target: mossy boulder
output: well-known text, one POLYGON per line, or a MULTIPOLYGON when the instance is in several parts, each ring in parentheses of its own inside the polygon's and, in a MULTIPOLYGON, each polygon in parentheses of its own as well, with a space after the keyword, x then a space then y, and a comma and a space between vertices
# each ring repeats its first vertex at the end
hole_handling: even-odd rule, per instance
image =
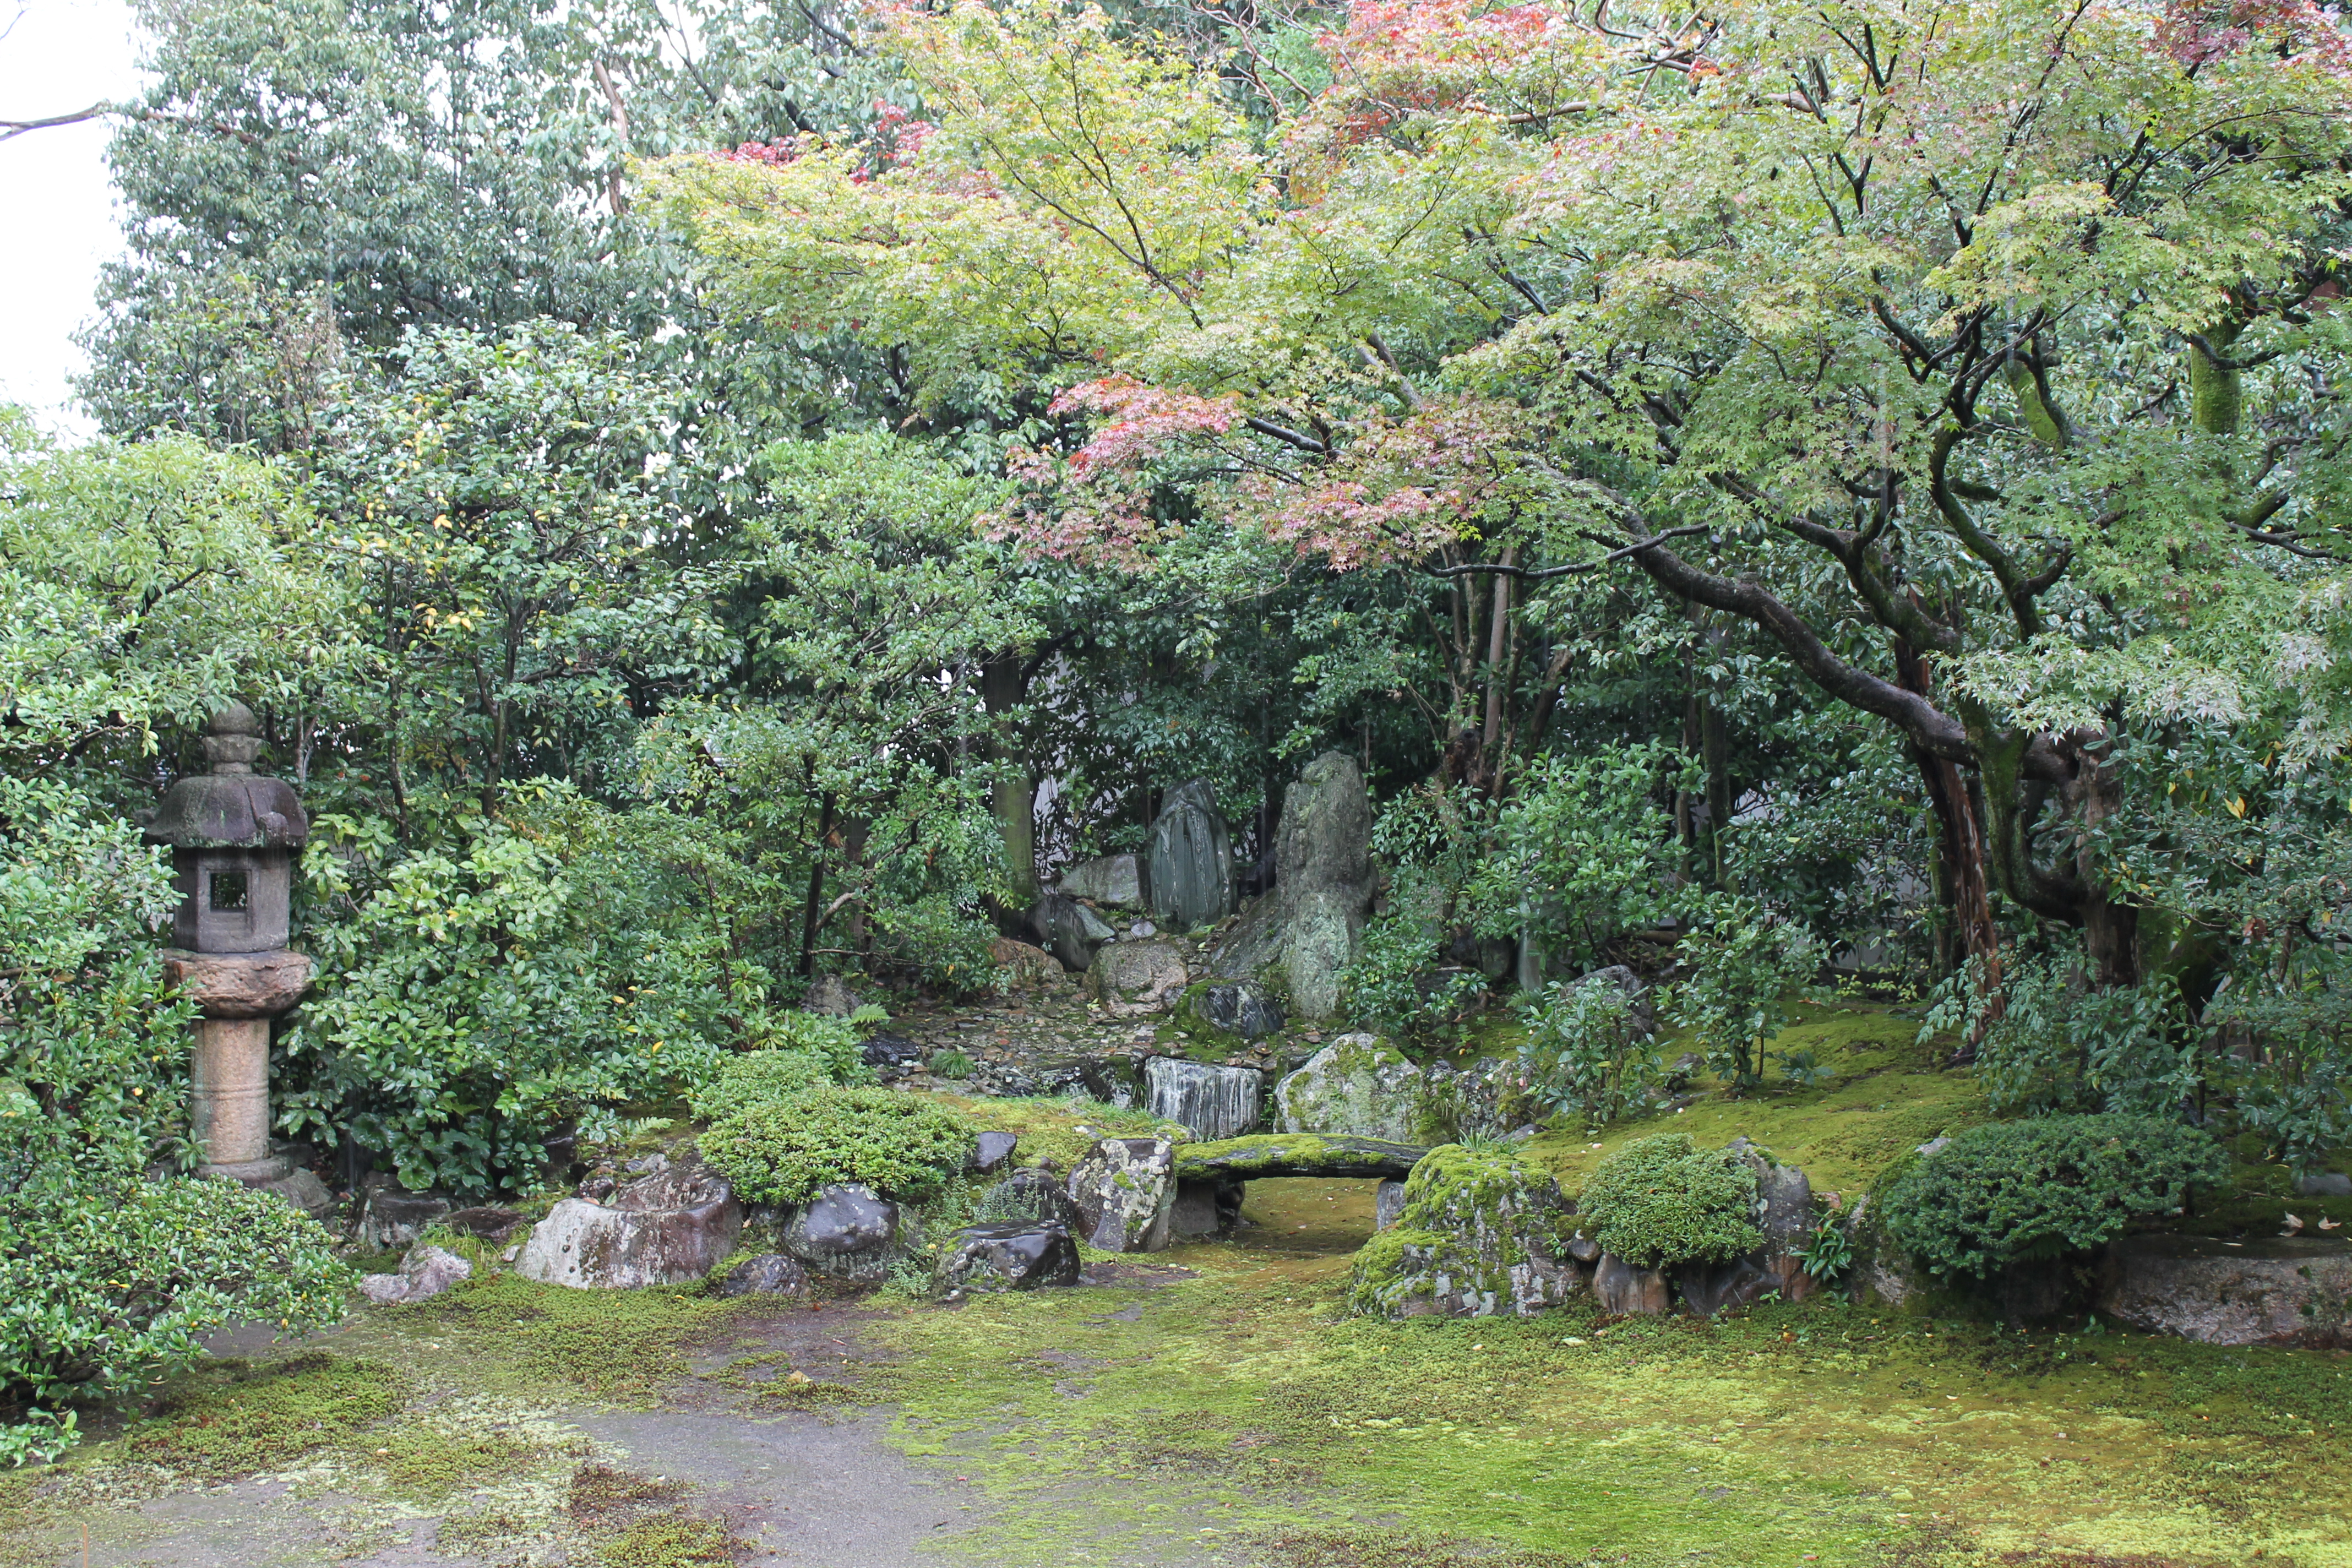
POLYGON ((1431 1151, 1406 1180, 1402 1211, 1393 1226, 1378 1233, 1356 1256, 1348 1303, 1358 1314, 1388 1317, 1528 1315, 1562 1304, 1586 1285, 1583 1273, 1568 1254, 1575 1210, 1547 1172, 1506 1152, 1448 1145, 1431 1151))
POLYGON ((1433 1109, 1427 1079, 1421 1068, 1373 1034, 1342 1034, 1276 1085, 1275 1119, 1284 1132, 1349 1135, 1405 1142, 1428 1142, 1433 1109))

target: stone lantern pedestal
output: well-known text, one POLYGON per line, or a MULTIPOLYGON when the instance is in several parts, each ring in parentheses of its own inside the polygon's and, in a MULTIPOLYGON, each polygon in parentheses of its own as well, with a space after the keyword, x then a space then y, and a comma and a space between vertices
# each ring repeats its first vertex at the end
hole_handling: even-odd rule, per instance
POLYGON ((183 902, 174 918, 174 947, 165 952, 166 974, 202 1013, 194 1029, 191 1104, 192 1131, 204 1154, 202 1172, 278 1191, 297 1207, 322 1215, 332 1202, 316 1176, 273 1153, 269 1134, 268 1073, 271 1020, 298 1003, 311 976, 310 959, 289 949, 291 858, 307 837, 307 817, 291 785, 252 770, 261 745, 256 716, 238 703, 215 714, 203 742, 209 771, 182 779, 169 790, 145 833, 149 842, 171 846, 183 902))

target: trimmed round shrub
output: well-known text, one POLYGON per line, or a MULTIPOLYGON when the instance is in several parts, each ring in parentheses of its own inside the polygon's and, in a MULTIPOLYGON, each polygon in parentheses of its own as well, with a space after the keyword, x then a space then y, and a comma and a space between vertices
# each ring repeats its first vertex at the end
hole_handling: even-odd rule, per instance
POLYGON ((724 1060, 715 1079, 698 1088, 690 1099, 697 1118, 715 1123, 756 1103, 788 1099, 835 1082, 827 1058, 814 1052, 798 1049, 761 1049, 730 1056, 724 1060))
POLYGON ((1729 1151, 1700 1151, 1687 1135, 1670 1132, 1630 1142, 1601 1164, 1580 1194, 1578 1217, 1590 1226, 1590 1236, 1607 1252, 1637 1268, 1662 1268, 1690 1262, 1724 1260, 1758 1248, 1764 1238, 1753 1220, 1757 1192, 1756 1174, 1747 1162, 1729 1151))
POLYGON ((2156 1118, 2119 1115, 2073 1115, 1979 1126, 1957 1134, 1938 1153, 1915 1161, 1886 1190, 1886 1226, 1895 1240, 1932 1272, 1985 1277, 2011 1263, 2046 1259, 2094 1248, 2113 1238, 2135 1217, 2165 1214, 2182 1206, 2190 1185, 2219 1186, 2230 1179, 2229 1159, 2215 1140, 2203 1131, 2156 1118))
POLYGON ((221 1180, 117 1178, 64 1191, 47 1188, 0 1194, 0 1436, 38 1409, 56 1414, 66 1401, 101 1398, 146 1388, 165 1373, 203 1359, 200 1336, 241 1321, 262 1321, 300 1331, 341 1318, 354 1274, 334 1258, 330 1234, 275 1195, 221 1180))
POLYGON ((740 1196, 753 1203, 802 1205, 826 1184, 855 1182, 893 1199, 918 1199, 936 1193, 970 1153, 974 1131, 962 1117, 916 1095, 878 1088, 822 1088, 782 1098, 755 1100, 714 1124, 698 1142, 705 1159, 730 1180, 740 1196))

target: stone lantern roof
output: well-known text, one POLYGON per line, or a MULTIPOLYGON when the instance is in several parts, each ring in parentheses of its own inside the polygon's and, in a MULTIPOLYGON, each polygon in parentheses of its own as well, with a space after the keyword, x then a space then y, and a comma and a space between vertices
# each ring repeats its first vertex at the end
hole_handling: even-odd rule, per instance
POLYGON ((211 717, 203 742, 209 771, 182 778, 170 788, 143 832, 146 841, 184 849, 298 848, 307 837, 308 817, 292 785, 252 770, 262 743, 257 718, 242 703, 232 702, 211 717))

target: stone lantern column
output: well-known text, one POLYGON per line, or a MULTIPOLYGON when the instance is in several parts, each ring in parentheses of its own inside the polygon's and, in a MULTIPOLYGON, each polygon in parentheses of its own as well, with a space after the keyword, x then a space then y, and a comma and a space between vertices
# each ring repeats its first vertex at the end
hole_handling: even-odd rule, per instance
POLYGON ((203 1152, 202 1173, 277 1191, 299 1208, 321 1214, 331 1203, 319 1179, 271 1152, 268 1095, 270 1021, 298 1003, 311 976, 310 959, 289 949, 292 858, 307 837, 308 818, 291 785, 253 770, 262 744, 255 714, 233 702, 212 717, 203 742, 208 771, 180 779, 167 793, 144 834, 149 842, 170 846, 182 902, 173 921, 173 947, 165 952, 166 974, 201 1010, 194 1030, 191 1079, 191 1130, 203 1152))

